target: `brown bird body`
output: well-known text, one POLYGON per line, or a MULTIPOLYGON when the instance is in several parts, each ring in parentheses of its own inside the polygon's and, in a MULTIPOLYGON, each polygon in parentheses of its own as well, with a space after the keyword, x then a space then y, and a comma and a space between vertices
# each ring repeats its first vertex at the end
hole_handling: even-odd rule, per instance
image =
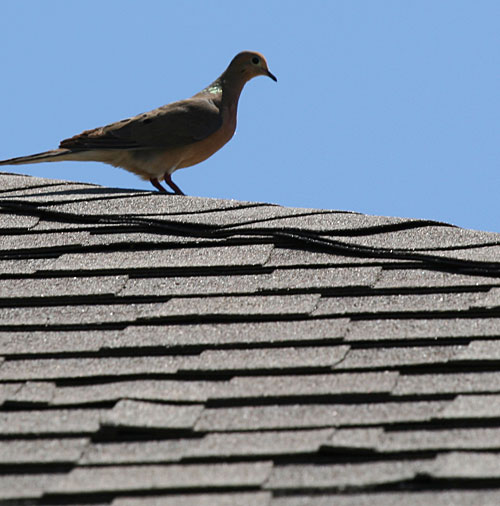
POLYGON ((59 161, 99 161, 128 170, 149 181, 160 191, 167 191, 159 182, 163 180, 178 194, 184 194, 172 180, 171 175, 176 170, 194 165, 207 159, 227 143, 232 137, 236 129, 238 100, 245 83, 259 75, 266 75, 276 81, 275 77, 269 70, 265 59, 260 53, 245 51, 235 56, 223 74, 210 85, 191 98, 171 103, 131 118, 83 132, 61 142, 58 149, 32 155, 0 161, 0 165, 12 165, 59 161))

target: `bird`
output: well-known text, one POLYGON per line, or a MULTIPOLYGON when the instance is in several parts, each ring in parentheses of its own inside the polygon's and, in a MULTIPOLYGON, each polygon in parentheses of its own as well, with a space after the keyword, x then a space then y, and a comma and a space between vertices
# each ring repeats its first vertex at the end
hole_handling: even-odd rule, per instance
POLYGON ((233 136, 236 128, 238 101, 244 85, 254 77, 264 75, 276 82, 278 78, 270 72, 266 59, 262 54, 252 51, 243 51, 236 55, 222 74, 212 83, 190 98, 173 102, 142 114, 100 127, 88 130, 60 142, 58 149, 0 161, 0 165, 12 165, 62 161, 92 161, 103 162, 129 171, 150 182, 159 192, 168 193, 161 181, 166 182, 176 195, 185 195, 172 179, 173 171, 195 165, 207 159, 225 145, 233 136))

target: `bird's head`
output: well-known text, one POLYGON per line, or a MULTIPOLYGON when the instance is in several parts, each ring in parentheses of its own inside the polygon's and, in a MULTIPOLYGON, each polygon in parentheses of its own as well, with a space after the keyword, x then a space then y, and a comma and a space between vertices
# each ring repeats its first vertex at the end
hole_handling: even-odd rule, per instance
POLYGON ((270 77, 272 80, 277 81, 277 79, 269 70, 267 62, 264 56, 258 52, 244 51, 236 55, 231 62, 226 72, 239 77, 247 81, 257 76, 262 75, 270 77))

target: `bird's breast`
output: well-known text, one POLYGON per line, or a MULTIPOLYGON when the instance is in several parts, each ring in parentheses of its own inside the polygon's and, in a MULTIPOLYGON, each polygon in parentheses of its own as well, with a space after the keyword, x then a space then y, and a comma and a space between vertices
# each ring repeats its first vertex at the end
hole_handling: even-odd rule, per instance
POLYGON ((208 158, 224 146, 233 136, 236 128, 236 114, 223 115, 223 124, 217 131, 200 141, 196 142, 185 148, 183 159, 177 168, 185 168, 200 163, 208 158))

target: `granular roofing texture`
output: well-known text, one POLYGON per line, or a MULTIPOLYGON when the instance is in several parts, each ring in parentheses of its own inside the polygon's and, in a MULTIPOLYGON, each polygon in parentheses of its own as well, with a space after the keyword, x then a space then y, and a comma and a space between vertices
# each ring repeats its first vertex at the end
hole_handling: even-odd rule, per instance
POLYGON ((286 208, 265 204, 176 196, 94 186, 1 173, 0 188, 0 504, 46 504, 134 506, 383 506, 410 505, 475 506, 500 504, 500 234, 464 230, 433 221, 367 216, 350 212, 286 208))

